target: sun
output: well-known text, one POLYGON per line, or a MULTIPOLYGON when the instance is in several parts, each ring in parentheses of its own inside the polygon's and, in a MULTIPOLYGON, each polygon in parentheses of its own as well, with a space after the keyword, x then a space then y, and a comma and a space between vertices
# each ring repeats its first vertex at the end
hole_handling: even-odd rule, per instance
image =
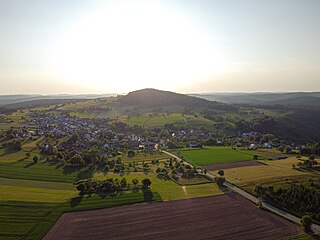
POLYGON ((51 60, 55 74, 67 81, 102 90, 121 91, 121 92, 148 87, 167 89, 177 89, 180 85, 189 86, 193 81, 210 76, 219 71, 223 66, 221 49, 215 49, 209 37, 197 26, 182 14, 158 3, 153 1, 147 1, 138 3, 128 2, 112 4, 89 13, 81 19, 77 19, 71 26, 55 43, 51 56, 51 60))

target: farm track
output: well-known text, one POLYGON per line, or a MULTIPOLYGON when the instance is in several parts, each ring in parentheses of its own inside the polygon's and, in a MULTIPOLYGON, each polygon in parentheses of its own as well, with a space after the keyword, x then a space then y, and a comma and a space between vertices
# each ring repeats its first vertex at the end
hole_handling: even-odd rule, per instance
POLYGON ((200 239, 240 239, 244 240, 251 239, 277 239, 297 234, 299 231, 297 226, 269 212, 259 210, 255 205, 233 193, 216 196, 165 202, 146 204, 142 204, 97 210, 68 213, 63 214, 62 216, 51 229, 44 238, 45 240, 58 239, 96 239, 129 240, 138 239, 142 240, 147 239, 200 239))

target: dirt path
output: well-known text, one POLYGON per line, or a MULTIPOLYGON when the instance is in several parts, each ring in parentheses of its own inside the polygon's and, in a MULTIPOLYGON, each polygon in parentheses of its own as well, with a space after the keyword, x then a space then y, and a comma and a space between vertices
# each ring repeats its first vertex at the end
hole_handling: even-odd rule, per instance
POLYGON ((188 195, 187 192, 186 186, 182 186, 182 189, 186 196, 188 195))

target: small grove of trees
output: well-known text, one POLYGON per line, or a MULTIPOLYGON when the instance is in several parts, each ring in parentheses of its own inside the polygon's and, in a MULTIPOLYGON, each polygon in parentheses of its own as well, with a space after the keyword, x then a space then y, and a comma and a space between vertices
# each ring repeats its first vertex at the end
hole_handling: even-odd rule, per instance
POLYGON ((124 190, 128 187, 127 181, 124 177, 120 180, 118 179, 108 178, 108 179, 101 181, 96 180, 92 179, 88 179, 82 180, 77 182, 77 186, 76 187, 79 192, 79 195, 91 194, 96 193, 111 193, 124 190))
MULTIPOLYGON (((116 178, 108 178, 108 179, 101 181, 93 179, 89 179, 81 180, 76 183, 77 185, 76 187, 79 192, 79 195, 92 194, 113 193, 120 191, 126 190, 130 189, 130 186, 126 178, 123 178, 120 180, 116 178)), ((142 187, 143 189, 147 189, 149 188, 151 184, 151 180, 147 178, 146 178, 142 180, 142 187)), ((136 179, 132 179, 132 182, 134 186, 134 189, 136 189, 139 181, 136 179)))
POLYGON ((297 164, 297 165, 299 168, 312 169, 318 166, 319 166, 319 162, 315 160, 314 156, 310 156, 309 159, 300 161, 297 164))
POLYGON ((320 192, 315 185, 313 182, 310 186, 305 186, 301 184, 292 183, 289 187, 281 187, 276 189, 272 186, 268 186, 256 185, 254 189, 254 193, 258 196, 275 205, 293 212, 302 216, 308 213, 310 217, 316 220, 320 220, 320 210, 319 206, 320 200, 320 192))
POLYGON ((215 177, 214 179, 218 186, 223 186, 224 182, 225 182, 225 178, 223 177, 215 177))
POLYGON ((18 151, 22 149, 22 144, 20 140, 16 139, 15 139, 11 141, 9 141, 7 142, 2 145, 2 147, 9 148, 13 149, 14 150, 18 151))

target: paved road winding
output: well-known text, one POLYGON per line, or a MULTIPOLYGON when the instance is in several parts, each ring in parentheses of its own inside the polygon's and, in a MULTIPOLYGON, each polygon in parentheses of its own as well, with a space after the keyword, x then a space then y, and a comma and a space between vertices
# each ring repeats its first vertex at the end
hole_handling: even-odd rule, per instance
MULTIPOLYGON (((264 208, 274 213, 287 219, 300 225, 301 225, 301 219, 285 211, 275 207, 272 205, 266 202, 262 201, 261 204, 264 208)), ((255 204, 259 204, 259 199, 245 191, 235 185, 234 185, 229 182, 225 181, 224 186, 235 192, 254 203, 255 204)), ((183 163, 192 167, 194 166, 185 160, 183 159, 182 159, 174 154, 171 153, 163 150, 161 151, 179 160, 185 162, 183 163)), ((320 226, 316 224, 312 224, 312 229, 315 233, 320 232, 320 226)), ((206 176, 214 180, 215 176, 211 173, 207 173, 206 176)))

